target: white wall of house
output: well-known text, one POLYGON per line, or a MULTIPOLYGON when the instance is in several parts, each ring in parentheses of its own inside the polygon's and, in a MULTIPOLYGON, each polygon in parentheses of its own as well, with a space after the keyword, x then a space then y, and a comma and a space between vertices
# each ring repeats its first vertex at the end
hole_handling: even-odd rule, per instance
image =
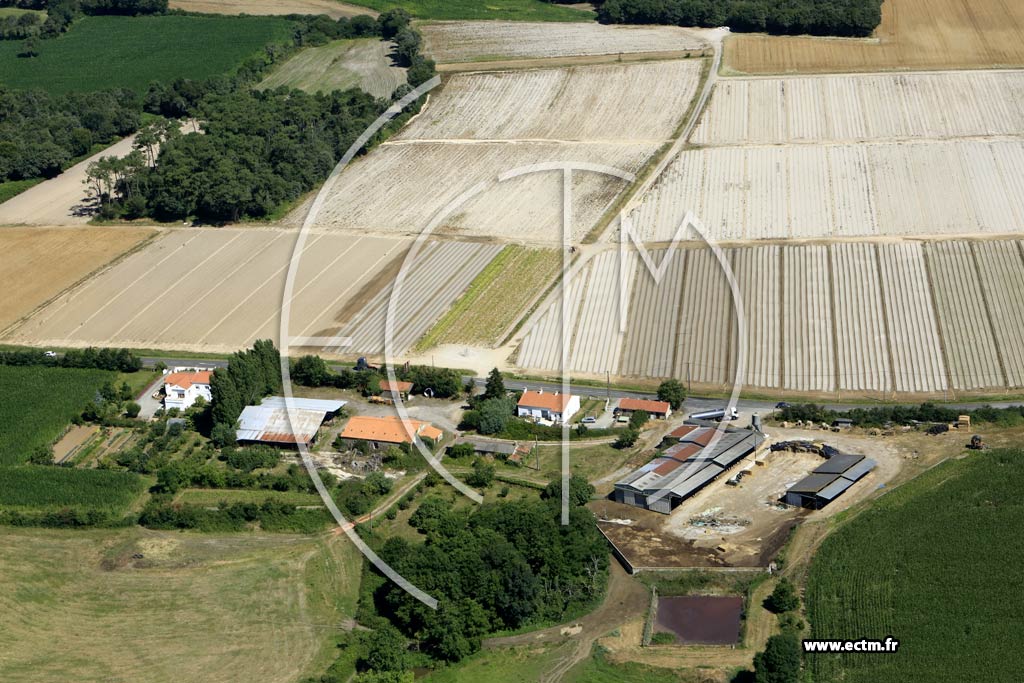
POLYGON ((580 409, 580 400, 578 396, 572 396, 569 400, 566 406, 566 413, 564 417, 562 413, 555 411, 550 411, 543 408, 521 405, 517 407, 517 415, 520 417, 525 417, 548 420, 556 422, 561 422, 571 419, 580 409))
POLYGON ((186 389, 173 384, 165 383, 165 392, 164 407, 168 410, 176 407, 180 410, 184 410, 192 406, 198 398, 202 397, 209 403, 212 399, 210 385, 206 384, 198 384, 194 383, 186 389))

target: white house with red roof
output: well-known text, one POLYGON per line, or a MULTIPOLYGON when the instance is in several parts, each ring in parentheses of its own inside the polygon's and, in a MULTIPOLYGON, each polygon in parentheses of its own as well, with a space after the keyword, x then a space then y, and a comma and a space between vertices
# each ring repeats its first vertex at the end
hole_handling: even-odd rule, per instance
POLYGON ((517 416, 526 417, 554 422, 564 422, 570 420, 580 409, 580 400, 578 396, 556 392, 524 391, 517 404, 517 416))
POLYGON ((180 371, 168 373, 164 377, 164 407, 168 410, 176 408, 182 411, 190 407, 201 397, 209 403, 212 399, 210 383, 212 371, 180 371))

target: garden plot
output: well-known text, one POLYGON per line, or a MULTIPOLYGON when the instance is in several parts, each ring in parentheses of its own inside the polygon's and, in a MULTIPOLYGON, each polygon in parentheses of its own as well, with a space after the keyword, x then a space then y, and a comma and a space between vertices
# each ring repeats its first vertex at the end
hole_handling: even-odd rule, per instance
POLYGON ((1024 210, 1024 140, 957 140, 936 142, 766 147, 715 147, 683 151, 632 212, 635 233, 641 239, 657 241, 669 240, 688 209, 704 222, 712 239, 747 240, 784 238, 911 235, 1009 234, 1019 232, 1024 210))
MULTIPOLYGON (((488 236, 547 243, 561 243, 562 197, 562 171, 543 171, 499 182, 498 175, 525 166, 550 162, 601 164, 636 173, 658 146, 650 144, 569 144, 512 142, 490 143, 403 143, 387 143, 352 165, 339 177, 319 216, 316 228, 361 234, 414 235, 423 231, 435 216, 451 208, 452 201, 483 182, 485 189, 449 215, 436 231, 440 234, 488 236)), ((616 177, 580 171, 573 173, 573 240, 588 233, 627 185, 616 177)))
POLYGON ((889 346, 882 309, 881 288, 875 246, 867 243, 838 243, 831 246, 839 390, 860 391, 888 391, 891 385, 889 346))
POLYGON ((710 249, 699 249, 688 252, 685 269, 679 331, 676 343, 674 376, 705 384, 722 385, 731 384, 735 376, 735 310, 730 287, 720 263, 710 249))
POLYGON ((1024 84, 1024 71, 1001 71, 993 72, 956 72, 913 74, 875 74, 805 77, 730 79, 717 85, 709 105, 691 141, 705 145, 758 144, 781 144, 807 142, 879 141, 912 138, 950 138, 1019 135, 1024 128, 1024 107, 1020 105, 1024 84))
POLYGON ((1024 263, 1021 252, 1021 243, 1013 241, 975 242, 972 246, 978 265, 980 280, 992 323, 996 343, 1000 351, 1008 385, 1014 387, 1024 386, 1024 303, 1024 263))
POLYGON ((989 321, 978 273, 969 242, 942 242, 927 245, 926 252, 936 307, 951 381, 954 388, 966 390, 1004 386, 1005 382, 1001 369, 1000 358, 989 321))
POLYGON ((627 307, 636 269, 637 255, 633 252, 621 253, 617 250, 607 250, 594 257, 579 315, 579 321, 573 338, 571 358, 571 368, 576 371, 593 374, 608 372, 618 374, 624 336, 622 322, 628 319, 628 310, 620 310, 621 296, 625 288, 627 307))
POLYGON ((660 281, 656 281, 654 276, 642 262, 638 265, 630 303, 627 331, 621 363, 621 374, 629 376, 652 377, 669 377, 673 375, 675 342, 679 324, 679 314, 685 268, 686 251, 653 250, 649 253, 656 267, 664 268, 660 281))
POLYGON ((895 392, 918 393, 944 391, 947 387, 946 371, 922 248, 919 243, 877 244, 881 288, 894 372, 894 387, 895 392))
POLYGON ((784 388, 801 391, 828 392, 835 389, 835 348, 833 336, 830 271, 827 247, 815 245, 803 247, 785 247, 782 254, 784 283, 783 300, 783 357, 782 380, 784 388))
POLYGON ((746 340, 745 385, 774 388, 780 386, 780 359, 781 339, 779 326, 781 321, 781 277, 780 270, 781 248, 774 245, 732 250, 732 266, 742 298, 746 340))
POLYGON ((700 60, 680 60, 556 69, 525 70, 457 75, 450 78, 440 92, 431 97, 429 104, 398 137, 403 140, 422 139, 578 140, 593 141, 611 140, 666 141, 672 136, 696 91, 701 69, 700 60))
MULTIPOLYGON (((6 341, 63 346, 116 346, 226 352, 245 347, 258 338, 279 339, 281 304, 284 282, 298 233, 271 229, 249 228, 241 229, 175 229, 48 304, 9 332, 6 341)), ((317 327, 364 289, 373 286, 373 277, 404 249, 403 241, 373 237, 355 238, 330 234, 311 234, 298 266, 291 316, 293 336, 317 327)))
MULTIPOLYGON (((402 265, 403 277, 394 306, 391 346, 386 351, 392 355, 400 355, 413 346, 448 309, 485 266, 501 251, 502 245, 459 242, 427 242, 402 265)), ((382 290, 349 321, 337 321, 342 324, 339 334, 352 339, 350 350, 354 353, 380 355, 385 351, 385 329, 396 282, 382 290)))
POLYGON ((451 63, 498 60, 648 53, 654 52, 667 53, 699 50, 708 46, 695 32, 686 29, 667 26, 641 26, 603 25, 595 23, 560 23, 485 21, 477 22, 457 21, 424 23, 419 26, 425 41, 426 53, 440 63, 451 63))

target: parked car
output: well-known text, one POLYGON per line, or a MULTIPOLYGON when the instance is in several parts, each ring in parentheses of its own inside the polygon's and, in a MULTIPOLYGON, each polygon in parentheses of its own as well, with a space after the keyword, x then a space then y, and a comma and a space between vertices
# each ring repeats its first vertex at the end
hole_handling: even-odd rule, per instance
POLYGON ((792 405, 787 402, 778 402, 775 407, 775 408, 779 410, 787 408, 790 408, 791 406, 792 405))
POLYGON ((592 416, 587 416, 583 418, 582 417, 581 423, 586 424, 594 424, 597 422, 597 418, 592 416))
POLYGON ((45 353, 44 351, 44 356, 48 358, 56 358, 57 356, 56 352, 52 351, 46 351, 45 353))

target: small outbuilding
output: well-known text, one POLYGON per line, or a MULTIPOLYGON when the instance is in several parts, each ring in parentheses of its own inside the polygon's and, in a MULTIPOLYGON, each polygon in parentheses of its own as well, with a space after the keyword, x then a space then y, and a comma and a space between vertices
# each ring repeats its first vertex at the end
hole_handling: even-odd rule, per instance
POLYGON ((643 411, 649 414, 653 419, 667 419, 671 416, 672 412, 671 406, 668 402, 644 399, 628 398, 629 397, 620 399, 617 410, 619 414, 631 415, 633 413, 639 411, 643 411))
POLYGON ((364 442, 374 449, 381 449, 397 445, 412 444, 416 438, 431 447, 436 446, 443 438, 443 431, 429 423, 411 419, 404 421, 396 416, 377 417, 373 416, 356 416, 351 418, 342 430, 339 436, 347 446, 351 447, 364 442))
POLYGON ((323 423, 333 418, 346 405, 346 401, 275 397, 268 397, 263 399, 259 406, 248 406, 243 409, 236 431, 236 440, 240 443, 258 443, 281 446, 295 446, 302 444, 308 447, 314 443, 318 432, 323 423))
POLYGON ((399 400, 405 401, 408 400, 414 386, 412 382, 384 380, 380 382, 381 397, 394 401, 399 400))

